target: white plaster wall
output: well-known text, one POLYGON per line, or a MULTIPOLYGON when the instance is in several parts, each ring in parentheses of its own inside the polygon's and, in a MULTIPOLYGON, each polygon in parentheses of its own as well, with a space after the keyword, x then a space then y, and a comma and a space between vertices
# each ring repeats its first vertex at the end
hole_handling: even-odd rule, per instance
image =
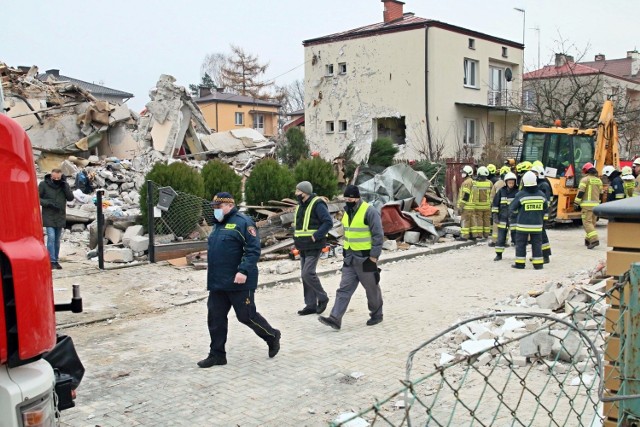
MULTIPOLYGON (((368 157, 371 143, 377 131, 373 127, 373 119, 380 117, 398 117, 405 116, 407 140, 409 145, 416 139, 415 133, 425 128, 424 75, 424 29, 420 29, 305 47, 305 127, 307 139, 312 149, 320 152, 322 157, 332 159, 340 155, 351 141, 355 143, 357 160, 368 157), (325 66, 330 63, 334 64, 334 77, 325 77, 325 66), (335 132, 331 134, 326 133, 326 123, 329 119, 335 121, 335 132), (347 120, 348 128, 346 133, 339 133, 338 120, 347 120), (347 63, 347 73, 340 76, 338 64, 343 62, 347 63), (312 64, 314 55, 318 60, 312 64)), ((404 145, 398 157, 415 157, 404 145)))
MULTIPOLYGON (((495 123, 495 139, 504 137, 504 113, 490 112, 487 107, 470 107, 458 105, 456 103, 487 105, 489 86, 489 66, 494 65, 512 68, 513 81, 507 84, 506 89, 521 92, 522 50, 507 46, 507 58, 502 57, 502 44, 472 36, 458 33, 435 27, 430 27, 428 35, 429 47, 428 51, 429 61, 429 102, 432 138, 435 144, 442 143, 446 144, 445 157, 454 156, 463 137, 465 118, 476 118, 477 136, 481 145, 486 142, 485 133, 489 120, 495 123), (477 89, 464 87, 464 58, 478 60, 477 89), (475 49, 469 49, 469 38, 475 38, 475 49)), ((507 137, 515 127, 521 116, 514 112, 507 114, 507 137)), ((481 154, 482 150, 479 146, 474 152, 477 157, 481 154)))

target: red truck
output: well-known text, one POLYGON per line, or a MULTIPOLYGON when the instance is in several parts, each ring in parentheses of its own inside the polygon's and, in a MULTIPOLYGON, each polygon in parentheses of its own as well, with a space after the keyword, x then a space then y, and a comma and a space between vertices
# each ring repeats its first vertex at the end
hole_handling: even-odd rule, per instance
POLYGON ((84 371, 70 339, 56 336, 55 311, 69 310, 75 312, 83 311, 78 289, 74 285, 74 294, 70 304, 55 305, 54 301, 51 270, 48 253, 44 244, 42 222, 35 169, 31 145, 28 136, 19 124, 5 115, 2 109, 2 91, 0 90, 0 345, 0 427, 36 427, 56 425, 60 410, 74 406, 75 390, 84 371))

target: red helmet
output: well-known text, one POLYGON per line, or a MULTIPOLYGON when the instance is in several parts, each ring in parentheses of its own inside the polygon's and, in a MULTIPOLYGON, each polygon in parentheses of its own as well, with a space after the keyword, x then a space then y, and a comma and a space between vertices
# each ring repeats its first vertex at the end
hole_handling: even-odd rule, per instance
POLYGON ((590 169, 594 168, 594 165, 590 162, 588 162, 584 164, 582 168, 582 173, 587 173, 590 169))

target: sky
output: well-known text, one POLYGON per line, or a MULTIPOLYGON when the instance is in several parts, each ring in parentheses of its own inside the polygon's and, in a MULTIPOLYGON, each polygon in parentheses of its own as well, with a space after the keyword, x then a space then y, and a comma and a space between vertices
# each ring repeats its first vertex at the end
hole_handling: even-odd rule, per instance
MULTIPOLYGON (((58 68, 61 74, 132 93, 136 96, 128 102, 129 107, 139 112, 149 100, 148 94, 162 74, 172 74, 180 85, 200 82, 200 67, 206 54, 216 52, 229 53, 229 44, 235 44, 270 64, 264 78, 283 85, 304 77, 302 41, 382 21, 383 5, 380 0, 207 0, 176 1, 160 0, 114 0, 99 3, 75 0, 51 1, 24 0, 20 1, 0 0, 1 35, 0 40, 0 61, 12 66, 37 65, 41 71, 58 68)), ((522 43, 524 27, 525 39, 525 70, 537 69, 539 42, 541 65, 550 64, 563 39, 566 53, 584 54, 584 60, 593 60, 594 54, 603 53, 609 59, 626 57, 626 52, 640 47, 640 33, 635 24, 640 12, 640 1, 636 0, 469 0, 405 0, 404 10, 417 16, 444 22, 522 43), (513 8, 525 9, 524 14, 513 8)))

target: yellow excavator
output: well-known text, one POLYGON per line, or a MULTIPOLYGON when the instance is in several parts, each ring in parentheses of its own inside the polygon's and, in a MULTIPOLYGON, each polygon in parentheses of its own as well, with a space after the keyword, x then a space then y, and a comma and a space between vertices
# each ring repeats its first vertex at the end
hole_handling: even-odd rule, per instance
MULTIPOLYGON (((549 223, 557 222, 564 223, 580 219, 581 213, 573 210, 573 202, 576 196, 578 184, 583 175, 582 168, 585 163, 592 162, 601 176, 604 165, 611 165, 618 169, 620 165, 618 142, 618 128, 614 116, 614 108, 612 100, 606 100, 601 111, 597 129, 585 129, 556 127, 548 128, 541 128, 529 126, 522 126, 523 144, 518 157, 519 162, 526 161, 533 162, 537 160, 542 161, 545 167, 545 176, 551 184, 553 195, 549 209, 549 223)), ((604 195, 606 201, 606 191, 604 195)))

